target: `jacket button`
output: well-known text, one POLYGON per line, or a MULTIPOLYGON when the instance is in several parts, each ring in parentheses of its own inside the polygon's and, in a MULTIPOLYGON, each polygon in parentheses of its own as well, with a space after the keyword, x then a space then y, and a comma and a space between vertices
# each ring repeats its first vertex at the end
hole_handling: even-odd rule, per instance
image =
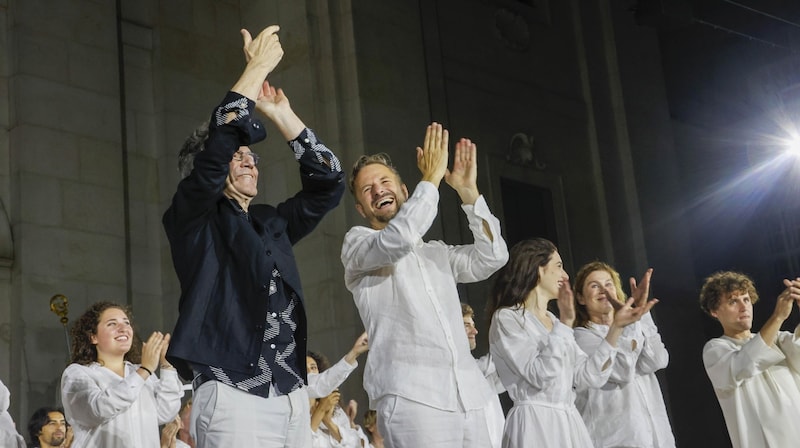
POLYGON ((267 291, 268 289, 268 285, 264 284, 264 286, 263 284, 261 288, 262 290, 263 291, 267 291))
POLYGON ((271 250, 267 250, 266 253, 267 256, 271 256, 271 250))
POLYGON ((248 367, 253 368, 254 366, 254 364, 253 363, 249 363, 248 366, 248 367))

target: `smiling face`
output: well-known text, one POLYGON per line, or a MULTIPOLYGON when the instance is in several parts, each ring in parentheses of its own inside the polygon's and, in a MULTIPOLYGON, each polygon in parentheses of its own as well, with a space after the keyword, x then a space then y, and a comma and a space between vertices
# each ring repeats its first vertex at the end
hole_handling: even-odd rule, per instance
POLYGON ((546 294, 548 300, 557 297, 561 284, 569 280, 569 276, 563 268, 563 262, 558 251, 552 253, 548 263, 544 266, 539 266, 539 282, 537 286, 546 294))
POLYGON ((742 291, 736 291, 727 295, 720 300, 718 307, 710 312, 711 316, 715 317, 723 327, 725 336, 741 339, 748 337, 752 327, 753 305, 749 294, 742 291))
POLYGON ((99 321, 96 333, 91 336, 91 343, 96 346, 98 360, 109 359, 117 357, 123 357, 131 348, 133 340, 133 330, 129 319, 125 312, 119 308, 108 308, 101 313, 99 317, 99 321))
POLYGON ((464 315, 463 320, 465 329, 469 342, 470 350, 474 350, 477 344, 476 341, 476 335, 479 333, 475 326, 474 320, 472 315, 464 315))
POLYGON ((241 146, 229 163, 229 173, 224 192, 227 197, 237 200, 240 204, 244 201, 246 205, 256 196, 257 192, 258 171, 255 159, 248 146, 241 146))
POLYGON ((369 223, 373 229, 382 230, 397 213, 402 205, 408 199, 408 191, 405 185, 401 183, 397 174, 384 164, 374 163, 361 168, 353 183, 357 210, 369 223))
POLYGON ((577 291, 576 298, 579 304, 584 306, 591 321, 598 323, 604 323, 604 318, 613 315, 614 308, 609 302, 609 300, 618 300, 616 286, 613 277, 608 271, 602 270, 597 270, 590 273, 586 278, 581 291, 577 291))

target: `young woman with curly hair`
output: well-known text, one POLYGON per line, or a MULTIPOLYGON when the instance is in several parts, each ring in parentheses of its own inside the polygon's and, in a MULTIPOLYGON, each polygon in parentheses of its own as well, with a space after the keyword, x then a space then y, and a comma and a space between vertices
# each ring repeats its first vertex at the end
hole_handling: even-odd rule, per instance
POLYGON ((171 421, 179 411, 183 389, 176 372, 165 358, 170 336, 155 331, 143 345, 135 335, 128 308, 110 302, 97 302, 75 321, 72 330, 72 362, 62 374, 62 399, 66 416, 72 425, 74 433, 74 446, 87 447, 144 448, 160 448, 159 424, 171 421), (153 373, 161 365, 161 380, 153 373))

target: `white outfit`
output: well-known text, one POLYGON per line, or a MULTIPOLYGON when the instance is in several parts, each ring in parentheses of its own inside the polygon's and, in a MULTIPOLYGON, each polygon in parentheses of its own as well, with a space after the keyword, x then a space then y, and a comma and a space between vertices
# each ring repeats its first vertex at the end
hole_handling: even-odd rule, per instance
MULTIPOLYGON (((669 356, 650 313, 646 313, 640 321, 625 327, 619 340, 615 362, 608 382, 600 389, 586 389, 578 393, 576 405, 582 416, 596 448, 626 447, 649 448, 675 448, 675 443, 660 387, 654 372, 667 367, 669 356)), ((588 327, 578 327, 574 329, 575 340, 584 352, 590 355, 602 344, 609 330, 608 326, 590 322, 588 327)))
POLYGON ((361 436, 358 429, 354 429, 350 425, 349 417, 338 405, 333 413, 332 420, 334 424, 338 427, 341 440, 339 441, 332 437, 325 423, 321 422, 317 430, 312 432, 312 448, 362 448, 361 440, 361 436))
POLYGON ((183 441, 179 439, 176 439, 176 448, 191 448, 191 446, 183 441))
POLYGON ((703 350, 703 361, 724 415, 733 448, 787 447, 796 446, 800 440, 800 338, 800 325, 794 333, 779 331, 774 347, 768 346, 759 334, 754 334, 746 341, 724 336, 707 341, 703 350))
POLYGON ((158 426, 174 419, 180 408, 183 389, 176 371, 171 369, 161 369, 161 380, 154 373, 145 380, 136 372, 139 366, 125 361, 124 378, 97 363, 86 365, 70 364, 62 374, 61 392, 66 418, 73 427, 75 447, 160 448, 160 435, 158 426))
MULTIPOLYGON (((346 287, 352 292, 362 320, 370 338, 370 352, 366 362, 364 386, 370 400, 370 408, 377 409, 377 402, 389 396, 399 397, 440 411, 461 413, 484 408, 493 393, 488 386, 470 353, 469 343, 465 333, 456 283, 483 281, 506 263, 508 254, 498 221, 491 213, 482 195, 474 205, 462 205, 474 238, 474 245, 450 246, 440 241, 423 242, 422 238, 437 215, 439 192, 430 182, 420 182, 414 192, 384 229, 380 231, 365 227, 353 227, 345 236, 341 257, 345 270, 346 287), (493 240, 484 233, 483 222, 488 224, 493 240)), ((426 423, 412 417, 407 424, 426 423)), ((434 430, 447 433, 451 428, 441 427, 434 430)), ((393 435, 381 432, 388 441, 393 435)))
POLYGON ((310 428, 310 412, 309 399, 304 386, 286 395, 278 395, 272 387, 268 398, 261 397, 217 381, 206 381, 194 390, 191 412, 190 433, 197 448, 262 447, 280 447, 307 448, 312 446, 312 432, 310 428))
POLYGON ((315 373, 307 373, 308 384, 307 391, 309 398, 313 399, 325 397, 329 395, 345 381, 358 365, 357 360, 354 365, 349 363, 343 358, 332 366, 319 374, 315 373))
POLYGON ((0 379, 0 447, 17 448, 25 448, 26 446, 24 439, 17 431, 13 420, 8 412, 10 405, 10 392, 0 379))
POLYGON ((501 308, 494 313, 489 333, 490 349, 500 378, 514 403, 514 407, 508 412, 502 447, 587 448, 592 446, 591 438, 574 404, 576 396, 575 392, 591 387, 598 388, 606 383, 611 373, 617 349, 603 341, 592 356, 587 356, 575 342, 572 329, 562 323, 551 313, 547 313, 554 326, 550 332, 534 315, 521 309, 501 308))
POLYGON ((497 448, 501 447, 503 432, 504 434, 505 417, 498 394, 505 392, 506 390, 500 379, 495 365, 492 359, 491 352, 475 360, 488 383, 495 393, 488 403, 485 409, 485 413, 492 448, 497 448))

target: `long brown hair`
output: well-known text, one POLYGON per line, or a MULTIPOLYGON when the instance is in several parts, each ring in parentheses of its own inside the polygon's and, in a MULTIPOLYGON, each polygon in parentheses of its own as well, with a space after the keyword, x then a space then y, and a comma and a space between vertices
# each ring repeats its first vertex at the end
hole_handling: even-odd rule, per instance
POLYGON ((100 323, 100 317, 103 312, 108 309, 115 308, 122 310, 127 316, 134 330, 131 348, 125 355, 124 360, 137 364, 141 362, 141 355, 142 341, 136 334, 131 310, 125 306, 106 301, 101 301, 90 306, 74 323, 71 330, 72 344, 72 353, 71 362, 83 365, 87 365, 98 361, 98 357, 96 345, 91 343, 91 337, 97 334, 97 330, 100 323))
POLYGON ((518 309, 523 306, 529 294, 539 283, 539 268, 547 265, 557 250, 556 246, 549 240, 542 238, 535 238, 528 240, 524 240, 514 245, 510 251, 508 263, 500 270, 492 289, 488 311, 490 323, 493 315, 500 307, 511 307, 518 309))

